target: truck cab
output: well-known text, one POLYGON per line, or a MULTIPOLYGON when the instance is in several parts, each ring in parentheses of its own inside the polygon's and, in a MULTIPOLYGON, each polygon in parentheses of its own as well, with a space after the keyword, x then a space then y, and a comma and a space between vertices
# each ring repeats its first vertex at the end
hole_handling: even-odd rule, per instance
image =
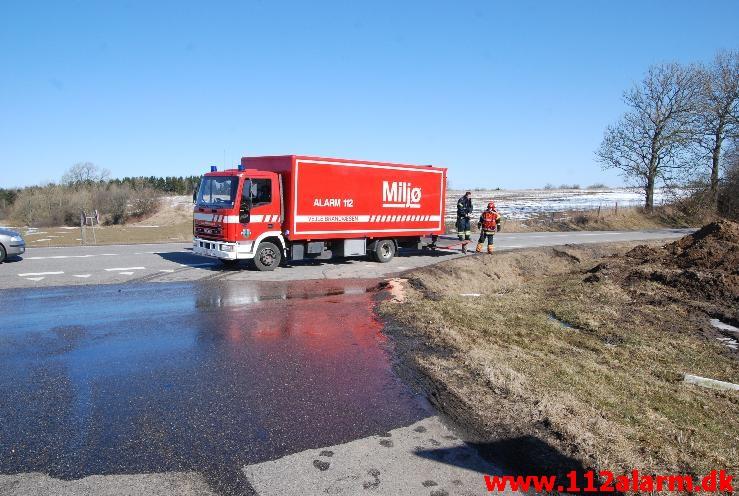
POLYGON ((196 198, 193 222, 193 251, 197 254, 219 258, 225 265, 234 265, 241 259, 253 259, 258 255, 257 265, 269 266, 278 265, 280 260, 285 253, 286 245, 281 229, 282 217, 282 196, 280 175, 274 172, 240 168, 222 171, 213 171, 203 176, 196 198), (260 254, 256 249, 264 244, 260 254))

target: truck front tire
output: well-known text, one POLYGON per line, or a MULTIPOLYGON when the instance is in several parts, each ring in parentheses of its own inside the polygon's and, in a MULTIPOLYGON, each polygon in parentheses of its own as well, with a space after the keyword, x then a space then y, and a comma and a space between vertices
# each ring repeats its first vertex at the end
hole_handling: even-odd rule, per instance
POLYGON ((262 242, 258 247, 253 260, 255 267, 260 271, 271 271, 278 267, 282 258, 281 250, 274 244, 270 242, 262 242))
POLYGON ((381 263, 386 263, 390 261, 395 256, 396 252, 396 246, 393 240, 378 240, 375 245, 372 255, 374 260, 381 263))

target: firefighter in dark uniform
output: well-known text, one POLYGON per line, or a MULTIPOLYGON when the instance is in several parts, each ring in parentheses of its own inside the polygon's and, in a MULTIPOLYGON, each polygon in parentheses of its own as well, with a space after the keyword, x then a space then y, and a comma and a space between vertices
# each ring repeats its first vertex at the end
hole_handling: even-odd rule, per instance
POLYGON ((458 200, 457 207, 457 220, 456 225, 459 239, 462 241, 462 252, 467 254, 467 246, 471 240, 471 232, 470 217, 473 211, 473 207, 471 199, 472 193, 468 191, 458 200))
POLYGON ((488 205, 487 209, 482 213, 478 222, 478 228, 480 228, 480 235, 475 252, 481 253, 486 239, 488 244, 487 249, 488 253, 492 255, 494 248, 493 241, 495 232, 500 230, 500 222, 501 216, 497 210, 493 201, 491 201, 488 205))

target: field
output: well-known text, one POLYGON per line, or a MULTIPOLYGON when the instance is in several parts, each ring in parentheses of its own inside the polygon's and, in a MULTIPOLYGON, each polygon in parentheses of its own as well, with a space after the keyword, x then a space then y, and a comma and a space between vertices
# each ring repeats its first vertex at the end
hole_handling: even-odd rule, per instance
MULTIPOLYGON (((655 192, 655 211, 649 215, 643 211, 643 197, 641 191, 629 188, 602 188, 596 189, 506 190, 472 190, 472 198, 475 211, 473 221, 492 199, 503 216, 503 229, 507 232, 524 232, 594 230, 627 230, 656 229, 668 227, 693 227, 701 223, 687 217, 669 203, 675 198, 662 189, 655 192)), ((445 213, 447 232, 455 232, 456 202, 465 192, 460 190, 450 190, 447 194, 445 213)))
POLYGON ((647 473, 701 473, 723 468, 736 472, 739 468, 739 392, 708 389, 683 382, 684 373, 735 383, 739 382, 739 358, 735 334, 713 327, 711 318, 735 325, 739 322, 739 225, 722 221, 667 246, 603 245, 526 250, 462 258, 407 273, 404 303, 383 302, 379 309, 388 322, 387 330, 401 358, 397 368, 427 394, 438 409, 468 430, 473 439, 499 461, 527 474, 562 473, 572 469, 592 468, 623 473, 636 468, 647 473))
MULTIPOLYGON (((541 189, 519 190, 472 190, 472 200, 476 212, 483 210, 489 201, 494 200, 501 214, 509 221, 523 221, 554 216, 568 212, 588 212, 600 210, 604 213, 642 206, 644 201, 641 190, 630 188, 601 188, 597 189, 541 189)), ((465 192, 461 190, 449 190, 447 194, 446 209, 446 219, 453 222, 456 217, 456 202, 465 192)), ((666 190, 657 189, 655 193, 655 206, 667 203, 670 198, 666 190)))

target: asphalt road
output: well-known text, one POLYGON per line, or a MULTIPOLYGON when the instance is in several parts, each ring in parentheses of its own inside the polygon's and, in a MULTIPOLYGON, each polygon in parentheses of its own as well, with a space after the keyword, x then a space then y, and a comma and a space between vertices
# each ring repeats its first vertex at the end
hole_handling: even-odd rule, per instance
MULTIPOLYGON (((202 280, 284 281, 329 278, 375 278, 430 264, 460 255, 458 248, 433 252, 404 251, 388 264, 380 264, 357 258, 351 259, 298 263, 290 267, 281 267, 272 272, 257 272, 248 268, 246 263, 238 270, 227 269, 216 260, 191 254, 190 244, 170 243, 150 245, 121 245, 51 248, 30 248, 23 257, 0 264, 0 288, 11 288, 146 282, 172 282, 202 280)), ((666 239, 683 236, 692 230, 664 229, 662 230, 617 232, 518 233, 499 233, 496 237, 496 250, 502 250, 579 243, 666 239)), ((441 240, 441 244, 453 245, 458 241, 449 237, 441 240)))
POLYGON ((22 474, 22 479, 0 476, 0 492, 38 472, 59 479, 78 479, 94 475, 119 476, 129 474, 196 473, 217 494, 250 494, 251 490, 240 469, 245 466, 322 446, 339 444, 407 426, 433 414, 424 402, 393 374, 380 324, 372 316, 372 291, 378 281, 368 279, 280 283, 257 283, 247 286, 235 282, 136 284, 13 290, 0 293, 0 474, 22 474))

